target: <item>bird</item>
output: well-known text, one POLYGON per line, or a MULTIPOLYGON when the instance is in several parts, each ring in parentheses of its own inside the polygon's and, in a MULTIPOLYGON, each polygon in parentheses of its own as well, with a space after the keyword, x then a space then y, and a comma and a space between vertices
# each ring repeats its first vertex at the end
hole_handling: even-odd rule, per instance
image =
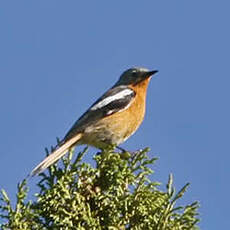
POLYGON ((33 169, 30 175, 33 176, 38 175, 66 154, 73 146, 86 144, 102 150, 106 148, 113 148, 118 146, 129 138, 133 134, 134 134, 144 119, 146 103, 146 95, 149 82, 152 76, 158 72, 158 70, 151 70, 141 67, 133 67, 123 72, 116 83, 99 98, 73 125, 55 149, 39 164, 33 169))

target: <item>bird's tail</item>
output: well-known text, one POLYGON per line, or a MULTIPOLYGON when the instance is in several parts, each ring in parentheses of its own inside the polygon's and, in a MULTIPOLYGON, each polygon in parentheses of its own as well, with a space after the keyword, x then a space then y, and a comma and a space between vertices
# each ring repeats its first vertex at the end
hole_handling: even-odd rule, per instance
POLYGON ((30 175, 30 176, 34 176, 37 175, 43 171, 59 159, 66 154, 69 149, 74 145, 76 144, 78 140, 82 137, 82 134, 80 133, 78 134, 66 142, 58 148, 48 156, 39 164, 33 169, 30 175))

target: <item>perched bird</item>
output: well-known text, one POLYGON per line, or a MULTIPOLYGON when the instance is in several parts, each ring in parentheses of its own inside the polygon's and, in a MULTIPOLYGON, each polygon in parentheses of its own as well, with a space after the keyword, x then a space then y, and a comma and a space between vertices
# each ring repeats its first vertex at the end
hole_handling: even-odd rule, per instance
POLYGON ((113 87, 111 88, 94 103, 74 124, 63 139, 58 147, 38 165, 32 170, 31 175, 35 175, 40 173, 51 165, 64 155, 72 146, 86 144, 101 149, 117 146, 123 142, 133 134, 138 128, 142 122, 145 114, 146 94, 147 89, 151 76, 158 72, 157 70, 151 71, 145 68, 132 68, 125 71, 120 77, 113 87))

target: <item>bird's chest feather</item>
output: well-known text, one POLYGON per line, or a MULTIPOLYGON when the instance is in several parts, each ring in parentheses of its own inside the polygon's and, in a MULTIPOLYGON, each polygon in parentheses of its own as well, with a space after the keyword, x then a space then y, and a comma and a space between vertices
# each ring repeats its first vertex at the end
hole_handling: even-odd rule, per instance
POLYGON ((134 101, 131 106, 127 109, 104 118, 99 121, 91 127, 89 127, 85 130, 84 139, 87 144, 103 148, 105 143, 110 145, 118 145, 123 142, 136 131, 139 126, 142 122, 144 117, 145 111, 145 97, 138 96, 134 101))
POLYGON ((143 85, 139 85, 132 88, 136 92, 136 96, 132 103, 128 108, 121 111, 115 113, 110 116, 107 116, 93 124, 92 126, 87 127, 84 133, 84 138, 82 138, 84 144, 88 144, 99 148, 103 148, 107 145, 118 145, 125 141, 129 137, 136 131, 144 119, 145 111, 146 89, 148 84, 147 80, 146 82, 143 82, 143 85))

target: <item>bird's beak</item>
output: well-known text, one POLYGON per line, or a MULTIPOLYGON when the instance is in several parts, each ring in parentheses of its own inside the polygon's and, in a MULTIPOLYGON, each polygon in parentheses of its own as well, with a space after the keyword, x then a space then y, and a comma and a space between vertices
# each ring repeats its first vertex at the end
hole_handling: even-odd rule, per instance
POLYGON ((134 85, 135 85, 150 78, 150 77, 158 72, 158 70, 154 70, 152 71, 145 72, 141 74, 140 74, 136 81, 135 83, 134 81, 134 85))
POLYGON ((150 71, 145 74, 149 77, 157 73, 159 71, 157 70, 152 70, 154 71, 150 71))
POLYGON ((143 74, 142 76, 142 80, 144 80, 150 77, 158 72, 158 70, 152 70, 154 71, 149 71, 143 74))

